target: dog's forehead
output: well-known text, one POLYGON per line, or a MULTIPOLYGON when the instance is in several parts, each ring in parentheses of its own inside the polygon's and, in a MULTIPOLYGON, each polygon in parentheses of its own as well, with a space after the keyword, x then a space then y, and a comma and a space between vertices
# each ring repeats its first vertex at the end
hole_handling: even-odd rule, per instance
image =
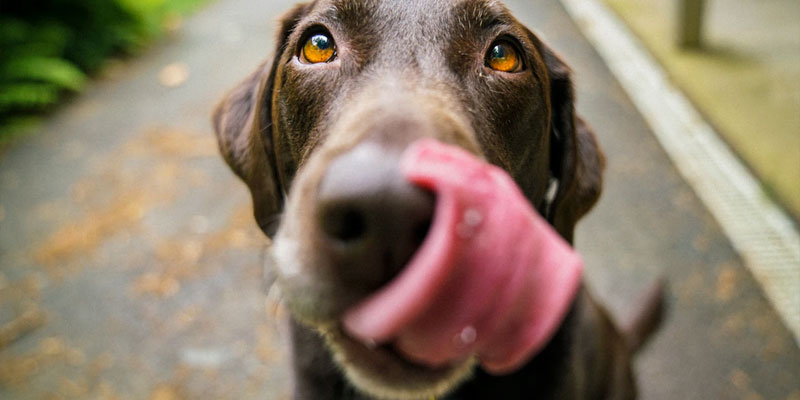
POLYGON ((377 24, 381 24, 384 29, 399 28, 406 32, 417 29, 428 29, 432 26, 446 26, 456 24, 466 27, 487 27, 503 22, 510 22, 511 18, 507 9, 498 0, 318 0, 314 5, 312 13, 317 14, 321 17, 346 25, 361 25, 366 21, 372 21, 377 24))

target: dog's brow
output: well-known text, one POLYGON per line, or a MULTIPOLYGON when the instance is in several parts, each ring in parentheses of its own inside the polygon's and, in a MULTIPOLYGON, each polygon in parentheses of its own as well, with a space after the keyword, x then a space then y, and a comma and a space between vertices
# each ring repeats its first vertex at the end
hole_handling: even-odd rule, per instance
POLYGON ((365 19, 371 15, 375 7, 374 2, 369 0, 335 0, 331 2, 329 7, 323 13, 324 16, 336 20, 356 20, 356 21, 365 19))
POLYGON ((494 0, 467 0, 456 3, 453 7, 452 12, 460 25, 464 28, 469 30, 477 28, 483 30, 488 30, 496 26, 510 23, 509 12, 500 3, 494 0))

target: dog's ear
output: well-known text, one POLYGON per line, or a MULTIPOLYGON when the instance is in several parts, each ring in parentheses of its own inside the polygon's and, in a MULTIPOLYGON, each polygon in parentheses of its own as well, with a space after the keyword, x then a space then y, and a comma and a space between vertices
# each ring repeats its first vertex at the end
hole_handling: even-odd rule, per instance
POLYGON ((553 51, 534 36, 534 41, 543 59, 548 74, 550 105, 550 168, 552 181, 557 189, 554 193, 549 193, 543 212, 548 220, 567 241, 572 242, 575 225, 596 203, 602 190, 602 176, 605 165, 605 158, 590 127, 575 113, 574 94, 570 68, 553 51))
POLYGON ((221 153, 228 164, 233 170, 248 186, 252 196, 255 218, 259 226, 271 238, 277 230, 284 201, 283 187, 279 179, 274 148, 271 115, 272 95, 277 68, 281 61, 281 55, 285 52, 288 38, 296 25, 309 8, 309 4, 299 4, 282 17, 275 54, 229 93, 214 110, 212 122, 217 136, 221 153))

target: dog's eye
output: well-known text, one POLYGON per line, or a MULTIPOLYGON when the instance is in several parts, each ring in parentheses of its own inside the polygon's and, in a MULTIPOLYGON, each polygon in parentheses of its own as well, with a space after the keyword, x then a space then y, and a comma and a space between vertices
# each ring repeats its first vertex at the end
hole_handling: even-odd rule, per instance
POLYGON ((322 33, 318 33, 310 36, 306 41, 300 53, 301 61, 311 64, 322 63, 332 61, 336 53, 336 49, 334 41, 328 34, 322 33))
POLYGON ((518 72, 522 70, 523 65, 519 54, 514 46, 506 41, 500 41, 494 43, 489 50, 486 57, 486 65, 493 70, 504 72, 518 72))

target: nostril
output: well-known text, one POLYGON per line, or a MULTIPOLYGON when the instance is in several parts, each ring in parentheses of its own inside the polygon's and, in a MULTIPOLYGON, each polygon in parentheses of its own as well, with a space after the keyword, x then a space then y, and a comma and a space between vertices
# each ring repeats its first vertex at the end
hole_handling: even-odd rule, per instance
POLYGON ((324 213, 323 211, 321 224, 324 232, 329 238, 346 243, 351 243, 359 240, 366 236, 367 226, 366 220, 362 212, 352 207, 342 206, 329 207, 324 213))
POLYGON ((418 223, 413 227, 412 232, 412 240, 414 245, 419 246, 424 242, 427 236, 433 221, 429 218, 418 223))

